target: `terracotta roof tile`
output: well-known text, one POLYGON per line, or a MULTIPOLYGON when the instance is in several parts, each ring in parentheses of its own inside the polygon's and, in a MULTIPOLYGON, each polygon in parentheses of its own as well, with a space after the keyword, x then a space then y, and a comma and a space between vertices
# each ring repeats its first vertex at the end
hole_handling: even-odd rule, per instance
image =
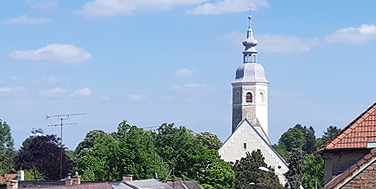
POLYGON ((318 151, 338 149, 364 148, 367 148, 367 143, 376 143, 376 103, 375 103, 355 119, 340 132, 334 137, 329 141, 321 146, 318 151))

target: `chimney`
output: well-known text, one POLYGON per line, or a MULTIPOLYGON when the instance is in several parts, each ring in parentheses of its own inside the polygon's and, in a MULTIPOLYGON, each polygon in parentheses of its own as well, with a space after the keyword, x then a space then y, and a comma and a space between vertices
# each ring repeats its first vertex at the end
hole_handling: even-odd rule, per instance
POLYGON ((133 179, 133 175, 131 174, 124 174, 123 177, 122 181, 132 181, 133 179))
POLYGON ((81 178, 80 174, 79 176, 77 171, 76 171, 74 176, 73 177, 73 184, 76 185, 80 185, 81 183, 80 178, 81 178))
POLYGON ((71 177, 71 173, 68 173, 68 176, 65 180, 65 185, 73 185, 73 179, 71 177))
POLYGON ((18 180, 8 180, 6 181, 7 187, 5 188, 10 189, 18 189, 18 180))

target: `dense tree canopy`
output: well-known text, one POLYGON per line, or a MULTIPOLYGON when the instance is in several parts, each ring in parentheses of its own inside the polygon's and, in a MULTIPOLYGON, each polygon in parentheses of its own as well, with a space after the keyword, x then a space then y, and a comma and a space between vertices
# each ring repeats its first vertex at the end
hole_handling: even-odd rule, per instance
POLYGON ((199 132, 201 133, 196 133, 196 137, 198 138, 201 145, 210 150, 212 149, 217 150, 223 145, 223 142, 219 139, 217 135, 210 132, 199 132))
POLYGON ((304 169, 303 170, 303 184, 304 188, 309 189, 314 189, 317 182, 317 187, 319 188, 323 188, 324 186, 324 161, 319 154, 309 154, 305 159, 306 165, 304 169))
POLYGON ((292 128, 289 128, 286 132, 282 134, 279 140, 279 144, 280 144, 286 147, 286 150, 290 152, 291 150, 296 148, 301 150, 304 142, 305 134, 305 130, 299 123, 292 128))
MULTIPOLYGON (((161 178, 165 178, 168 173, 167 164, 163 162, 163 161, 158 154, 154 153, 153 134, 149 131, 138 128, 135 126, 130 126, 125 120, 119 124, 117 132, 109 134, 98 134, 93 135, 96 136, 94 140, 89 139, 83 141, 82 144, 86 143, 85 141, 90 141, 90 145, 86 145, 81 151, 77 150, 79 153, 75 162, 75 168, 82 176, 83 180, 110 181, 116 181, 121 180, 123 174, 133 174, 134 179, 145 179, 154 177, 154 165, 156 170, 156 171, 161 178)), ((86 135, 91 137, 94 132, 86 134, 86 135)))
POLYGON ((3 122, 0 118, 0 174, 3 175, 7 173, 14 173, 15 171, 13 167, 14 167, 14 160, 17 154, 14 150, 14 142, 11 136, 11 132, 10 127, 6 122, 3 122))
POLYGON ((249 189, 253 188, 268 189, 273 189, 284 188, 279 182, 277 175, 271 172, 267 172, 259 169, 259 167, 263 167, 267 168, 272 171, 273 171, 271 167, 268 167, 264 160, 265 159, 262 155, 261 150, 256 150, 251 153, 247 152, 245 157, 241 158, 241 160, 237 160, 233 167, 236 176, 235 185, 235 189, 249 189))
MULTIPOLYGON (((32 139, 28 147, 22 150, 15 163, 16 170, 22 170, 20 169, 30 170, 34 168, 38 170, 42 174, 46 180, 56 180, 60 179, 60 160, 61 154, 60 139, 53 135, 49 135, 45 136, 39 136, 32 139)), ((65 149, 63 146, 62 167, 62 176, 65 177, 67 173, 71 171, 72 167, 72 162, 69 157, 65 153, 65 149)))

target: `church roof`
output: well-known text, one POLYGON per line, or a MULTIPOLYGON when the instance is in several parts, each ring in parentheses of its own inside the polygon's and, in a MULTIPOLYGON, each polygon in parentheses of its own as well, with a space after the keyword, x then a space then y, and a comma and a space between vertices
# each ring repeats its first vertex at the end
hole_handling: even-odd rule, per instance
POLYGON ((361 114, 348 125, 334 137, 319 148, 318 151, 330 150, 343 149, 366 148, 376 147, 376 103, 375 103, 366 110, 366 111, 361 114))
POLYGON ((255 83, 264 83, 268 84, 269 83, 266 78, 265 75, 265 71, 262 65, 259 64, 254 62, 255 63, 244 63, 238 66, 237 70, 236 71, 236 77, 232 84, 242 82, 242 83, 246 82, 255 83))
MULTIPOLYGON (((241 131, 239 130, 243 129, 240 127, 246 126, 250 127, 256 134, 257 138, 259 138, 262 142, 262 146, 266 146, 267 148, 274 156, 279 161, 280 161, 287 169, 288 165, 284 159, 278 154, 270 144, 270 140, 269 139, 265 134, 263 135, 259 133, 258 129, 257 129, 246 119, 245 119, 239 123, 237 128, 235 130, 227 139, 223 144, 218 151, 220 155, 223 154, 227 147, 228 149, 231 145, 232 140, 238 136, 235 135, 238 135, 241 131)), ((263 131, 262 128, 260 127, 258 128, 261 128, 261 131, 263 131)), ((240 161, 240 156, 239 159, 240 161)))
POLYGON ((345 185, 355 177, 365 170, 371 164, 375 162, 376 160, 376 149, 374 148, 371 152, 362 157, 361 159, 351 166, 341 174, 336 177, 328 183, 325 185, 324 189, 327 189, 340 188, 345 185))

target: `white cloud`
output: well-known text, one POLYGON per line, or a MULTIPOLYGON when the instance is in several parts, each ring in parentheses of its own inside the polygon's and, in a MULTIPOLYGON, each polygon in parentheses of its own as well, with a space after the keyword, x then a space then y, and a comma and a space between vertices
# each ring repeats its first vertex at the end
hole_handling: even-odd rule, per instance
POLYGON ((50 22, 51 20, 52 19, 40 18, 33 18, 27 16, 27 15, 23 15, 17 18, 12 18, 7 21, 6 24, 34 24, 50 22))
POLYGON ((53 89, 39 91, 39 96, 44 97, 63 97, 67 95, 67 90, 59 88, 60 87, 57 87, 53 89))
POLYGON ((189 14, 221 14, 225 13, 242 12, 246 11, 250 9, 252 11, 256 11, 262 8, 267 8, 271 5, 265 0, 224 0, 220 1, 218 0, 214 3, 207 3, 200 5, 195 8, 191 10, 187 10, 186 13, 189 14))
POLYGON ((184 68, 180 70, 175 73, 176 76, 181 77, 192 77, 195 73, 195 71, 193 70, 189 70, 188 68, 184 68))
POLYGON ((6 94, 10 94, 14 92, 21 91, 25 91, 28 89, 24 87, 2 87, 4 88, 0 88, 0 93, 6 94))
POLYGON ((140 95, 134 94, 130 94, 129 97, 130 100, 136 101, 140 101, 144 100, 149 96, 145 95, 140 95))
POLYGON ((59 4, 58 0, 26 0, 26 3, 30 5, 34 8, 40 11, 49 11, 58 10, 59 6, 59 4))
POLYGON ((95 0, 89 2, 84 5, 82 9, 73 11, 71 12, 75 14, 80 14, 84 15, 88 17, 103 16, 128 15, 135 13, 137 11, 142 11, 165 10, 169 10, 175 7, 175 6, 194 5, 202 3, 209 0, 95 0))
POLYGON ((111 100, 109 96, 105 95, 104 95, 100 97, 100 100, 105 101, 110 101, 111 100))
POLYGON ((89 88, 84 88, 76 90, 72 95, 71 93, 71 97, 90 97, 92 93, 91 89, 89 88))
POLYGON ((325 40, 330 43, 347 43, 360 44, 364 44, 372 40, 376 40, 376 26, 372 24, 364 24, 359 27, 360 28, 355 28, 351 27, 342 29, 335 32, 325 37, 325 40))
POLYGON ((41 48, 37 50, 31 50, 23 51, 17 50, 13 51, 8 55, 11 57, 17 60, 47 61, 55 61, 73 63, 77 63, 86 61, 91 59, 92 57, 91 53, 88 52, 82 48, 74 46, 75 45, 65 44, 50 44, 45 47, 41 48))
POLYGON ((212 92, 213 90, 209 85, 205 84, 189 84, 185 85, 173 85, 172 84, 171 89, 177 92, 200 92, 198 93, 205 92, 212 92))

